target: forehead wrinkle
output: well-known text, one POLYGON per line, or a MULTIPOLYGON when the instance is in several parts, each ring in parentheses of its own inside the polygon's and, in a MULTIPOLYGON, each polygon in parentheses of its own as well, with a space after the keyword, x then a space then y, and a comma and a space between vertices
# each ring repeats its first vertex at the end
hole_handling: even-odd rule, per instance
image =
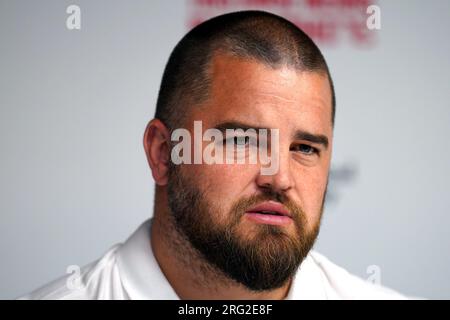
POLYGON ((260 92, 257 94, 265 97, 274 98, 278 100, 280 100, 284 102, 290 103, 294 103, 296 102, 292 99, 286 98, 281 96, 277 94, 265 92, 260 92))

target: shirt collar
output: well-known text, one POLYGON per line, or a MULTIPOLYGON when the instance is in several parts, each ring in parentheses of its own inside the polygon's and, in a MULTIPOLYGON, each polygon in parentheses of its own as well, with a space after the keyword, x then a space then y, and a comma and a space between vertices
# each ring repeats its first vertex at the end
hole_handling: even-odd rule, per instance
POLYGON ((295 275, 288 293, 285 300, 323 300, 328 298, 327 295, 325 286, 326 280, 325 282, 324 276, 320 269, 315 262, 310 252, 303 261, 300 266, 295 275))
MULTIPOLYGON (((124 288, 130 299, 142 300, 147 299, 176 300, 179 298, 164 275, 157 262, 152 251, 150 234, 152 219, 149 219, 140 226, 126 241, 119 249, 117 258, 119 270, 124 288)), ((324 283, 323 275, 309 253, 300 266, 293 280, 286 299, 287 300, 327 299, 324 283)))
POLYGON ((150 299, 175 300, 179 298, 173 289, 160 268, 158 263, 155 258, 152 250, 150 234, 152 219, 149 219, 140 226, 126 241, 118 251, 118 265, 123 285, 130 299, 137 300, 150 299))

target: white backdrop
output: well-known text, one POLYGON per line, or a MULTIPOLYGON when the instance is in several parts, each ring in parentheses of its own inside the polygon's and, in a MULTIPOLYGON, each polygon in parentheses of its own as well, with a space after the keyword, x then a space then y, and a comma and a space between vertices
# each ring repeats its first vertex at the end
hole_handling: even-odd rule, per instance
MULTIPOLYGON (((172 49, 194 20, 216 13, 247 7, 244 1, 225 1, 228 5, 204 9, 201 1, 20 1, 0 0, 0 213, 0 298, 13 298, 64 274, 69 265, 83 265, 97 258, 112 245, 123 240, 143 221, 152 215, 153 184, 142 147, 142 136, 146 123, 153 117, 156 99, 163 68, 172 49), (77 4, 81 10, 81 30, 68 30, 66 7, 77 4)), ((448 137, 450 133, 450 1, 380 0, 372 2, 381 8, 381 29, 367 32, 368 44, 341 28, 335 38, 323 37, 319 43, 330 66, 336 87, 337 105, 332 180, 322 229, 316 249, 355 274, 369 278, 368 267, 375 265, 381 276, 381 283, 407 294, 431 298, 450 298, 450 236, 448 232, 450 200, 447 184, 450 177, 450 151, 448 137)), ((294 1, 295 10, 278 5, 281 1, 266 1, 262 9, 276 12, 280 9, 317 22, 328 16, 325 11, 310 13, 302 6, 309 1, 294 1)), ((342 22, 349 9, 338 5, 343 1, 327 0, 334 5, 335 18, 342 22)))

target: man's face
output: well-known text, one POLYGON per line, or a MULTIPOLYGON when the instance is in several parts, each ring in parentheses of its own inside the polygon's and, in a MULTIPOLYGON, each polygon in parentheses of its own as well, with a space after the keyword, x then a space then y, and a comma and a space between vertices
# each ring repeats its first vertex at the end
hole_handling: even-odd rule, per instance
MULTIPOLYGON (((318 73, 303 72, 287 67, 274 69, 255 61, 241 59, 226 55, 218 55, 212 60, 210 93, 207 102, 192 108, 184 126, 193 133, 193 121, 202 121, 203 130, 220 127, 232 123, 251 128, 279 129, 278 169, 274 175, 261 175, 261 164, 184 164, 171 168, 168 189, 169 206, 179 229, 208 262, 216 266, 228 276, 253 290, 266 290, 280 287, 293 276, 301 262, 311 248, 317 236, 326 192, 332 145, 331 98, 330 84, 326 76, 318 73), (260 205, 282 211, 289 216, 280 217, 266 212, 252 212, 260 205)), ((203 141, 201 148, 208 144, 203 141)), ((272 150, 272 157, 277 156, 272 150)))

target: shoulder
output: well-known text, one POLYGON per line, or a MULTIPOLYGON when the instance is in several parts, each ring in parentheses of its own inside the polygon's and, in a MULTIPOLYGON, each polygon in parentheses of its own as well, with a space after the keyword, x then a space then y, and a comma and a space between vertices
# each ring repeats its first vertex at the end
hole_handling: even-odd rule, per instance
POLYGON ((312 250, 309 255, 322 276, 326 294, 329 299, 366 299, 377 300, 407 299, 409 298, 393 290, 378 284, 372 283, 350 273, 348 271, 332 262, 323 255, 312 250))
POLYGON ((60 278, 34 291, 19 298, 19 299, 46 300, 56 300, 113 299, 123 299, 123 289, 120 282, 116 260, 116 254, 121 245, 114 246, 110 249, 98 260, 87 265, 80 269, 75 269, 71 273, 60 278))

